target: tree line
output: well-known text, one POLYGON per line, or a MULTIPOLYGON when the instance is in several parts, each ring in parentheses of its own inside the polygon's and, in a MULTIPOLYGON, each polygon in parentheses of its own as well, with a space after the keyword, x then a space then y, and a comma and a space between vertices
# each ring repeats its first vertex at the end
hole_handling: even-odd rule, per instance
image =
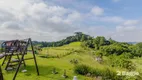
POLYGON ((33 41, 33 44, 36 45, 37 45, 42 48, 43 47, 56 47, 61 46, 74 42, 80 41, 82 42, 81 45, 83 48, 90 48, 92 49, 102 51, 100 52, 104 53, 102 54, 107 56, 113 54, 119 55, 124 54, 130 57, 134 56, 141 57, 142 55, 142 42, 140 42, 136 44, 132 44, 125 42, 119 42, 112 39, 111 38, 107 39, 103 36, 99 36, 95 37, 96 38, 90 36, 90 35, 85 34, 81 32, 75 32, 74 34, 76 35, 70 36, 68 37, 59 41, 53 42, 43 42, 33 41))
POLYGON ((43 42, 33 41, 34 46, 35 45, 39 45, 42 49, 42 47, 56 47, 65 45, 73 42, 82 41, 91 40, 93 37, 90 36, 81 32, 75 32, 74 34, 76 35, 70 36, 68 37, 59 41, 53 42, 43 42))
POLYGON ((135 56, 138 57, 142 57, 142 42, 141 42, 134 44, 130 44, 126 42, 119 42, 112 39, 111 38, 107 40, 108 39, 104 39, 106 38, 102 36, 97 36, 97 37, 90 40, 83 41, 81 45, 81 46, 85 48, 89 48, 93 49, 97 51, 100 51, 104 54, 102 55, 106 55, 107 56, 112 54, 119 55, 123 54, 123 55, 131 58, 135 56))

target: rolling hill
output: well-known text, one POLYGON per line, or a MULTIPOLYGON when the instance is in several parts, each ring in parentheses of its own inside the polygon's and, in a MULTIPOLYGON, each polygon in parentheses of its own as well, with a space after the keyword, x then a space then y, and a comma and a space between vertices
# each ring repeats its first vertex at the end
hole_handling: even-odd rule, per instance
MULTIPOLYGON (((36 73, 34 64, 32 60, 26 61, 26 68, 23 67, 21 70, 25 69, 28 71, 24 73, 21 72, 21 71, 18 73, 17 80, 72 80, 74 75, 78 77, 78 80, 92 80, 92 78, 76 74, 75 72, 74 74, 74 67, 76 66, 69 61, 73 60, 77 60, 79 64, 83 64, 91 66, 91 67, 103 69, 104 68, 108 68, 108 65, 105 63, 106 64, 101 64, 96 61, 92 55, 92 54, 94 51, 90 49, 89 50, 85 50, 80 46, 81 42, 75 42, 59 47, 48 47, 42 48, 42 52, 41 50, 38 55, 36 55, 38 63, 40 74, 40 76, 36 76, 36 73), (67 73, 68 78, 63 78, 62 75, 64 74, 64 70, 66 70, 66 75, 67 73), (57 74, 52 74, 53 69, 57 69, 55 70, 59 73, 57 74)), ((5 66, 2 67, 3 71, 5 80, 11 80, 13 76, 15 71, 9 72, 4 71, 4 68, 5 66)), ((137 63, 138 66, 137 70, 142 71, 141 69, 142 65, 141 67, 142 62, 142 58, 139 58, 139 60, 135 59, 132 59, 133 62, 137 63)), ((117 67, 109 67, 109 69, 116 71, 120 70, 124 70, 126 69, 121 69, 117 67)), ((104 56, 103 58, 106 62, 108 58, 104 56)), ((26 57, 26 58, 31 56, 31 54, 28 54, 26 57)), ((1 63, 3 61, 1 60, 0 60, 1 63)))

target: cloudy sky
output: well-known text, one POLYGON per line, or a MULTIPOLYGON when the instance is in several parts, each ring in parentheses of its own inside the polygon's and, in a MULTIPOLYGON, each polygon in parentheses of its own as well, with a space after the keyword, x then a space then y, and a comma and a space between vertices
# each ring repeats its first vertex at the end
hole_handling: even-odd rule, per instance
POLYGON ((56 41, 64 38, 70 35, 73 35, 74 32, 80 31, 95 37, 98 36, 104 36, 107 38, 111 37, 111 38, 116 40, 119 41, 142 41, 142 10, 141 12, 142 7, 141 2, 142 4, 142 0, 0 0, 0 40, 21 39, 30 37, 34 40, 43 41, 56 41))

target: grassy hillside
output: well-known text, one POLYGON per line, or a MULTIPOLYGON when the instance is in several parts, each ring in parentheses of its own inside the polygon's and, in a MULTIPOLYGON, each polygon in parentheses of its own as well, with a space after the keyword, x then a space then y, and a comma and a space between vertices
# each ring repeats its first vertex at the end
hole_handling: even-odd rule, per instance
MULTIPOLYGON (((65 57, 59 58, 43 58, 39 56, 47 55, 46 54, 46 49, 49 50, 49 54, 54 56, 59 54, 63 55, 66 53, 64 52, 69 52, 70 50, 68 49, 79 49, 80 47, 80 43, 78 42, 76 43, 74 43, 60 47, 54 48, 44 48, 42 52, 38 55, 37 54, 37 59, 39 67, 40 72, 40 76, 36 76, 35 68, 34 65, 33 60, 26 61, 27 67, 22 69, 26 69, 29 70, 25 73, 20 72, 17 77, 17 80, 64 80, 64 78, 62 76, 64 72, 64 69, 66 69, 67 73, 68 76, 70 77, 65 80, 70 80, 77 74, 74 74, 73 69, 73 67, 74 65, 70 63, 70 60, 74 58, 78 58, 78 59, 82 60, 82 56, 81 58, 80 53, 77 53, 71 54, 65 57), (52 74, 53 67, 54 68, 56 68, 58 72, 58 74, 52 74)), ((5 66, 2 66, 5 80, 11 80, 13 76, 15 71, 10 72, 6 72, 4 69, 5 66)), ((81 79, 79 80, 87 79, 89 79, 82 76, 77 76, 81 79)), ((25 57, 30 57, 33 55, 29 54, 25 57)), ((84 58, 88 58, 88 55, 87 57, 85 53, 84 55, 84 58)), ((1 63, 4 60, 0 60, 1 63)))
POLYGON ((39 53, 48 57, 60 57, 71 54, 72 53, 75 51, 80 50, 81 49, 80 44, 80 42, 75 42, 68 45, 66 45, 59 47, 52 47, 48 48, 47 46, 47 48, 43 48, 41 52, 39 52, 39 53))
MULTIPOLYGON (((36 55, 39 68, 40 74, 40 76, 36 76, 36 72, 35 67, 33 61, 33 60, 26 61, 27 66, 25 69, 24 67, 20 70, 26 69, 27 71, 26 73, 22 73, 21 71, 18 73, 17 80, 72 80, 73 78, 73 76, 78 76, 78 80, 92 80, 92 78, 75 74, 73 70, 75 65, 69 62, 74 59, 78 60, 79 64, 85 64, 95 68, 99 68, 102 69, 107 67, 111 69, 112 70, 118 71, 119 70, 124 70, 126 69, 122 69, 114 67, 113 68, 108 65, 106 64, 108 63, 101 64, 96 61, 93 57, 92 54, 93 50, 85 50, 80 47, 81 42, 75 42, 68 45, 60 46, 62 47, 57 47, 43 48, 41 52, 40 51, 38 55, 36 55), (68 78, 64 79, 62 76, 64 72, 65 69, 68 76, 68 78), (52 74, 52 72, 54 68, 55 68, 58 73, 59 74, 52 74)), ((14 75, 14 73, 15 71, 6 72, 4 69, 5 66, 2 67, 2 68, 4 75, 5 80, 11 80, 14 75)), ((137 71, 142 71, 141 66, 142 68, 142 58, 138 58, 140 59, 134 59, 131 61, 135 62, 138 67, 137 66, 137 71)), ((107 57, 103 57, 104 61, 107 61, 107 57)), ((25 57, 31 57, 31 54, 29 54, 25 57)), ((1 63, 3 61, 1 60, 0 60, 1 63)))

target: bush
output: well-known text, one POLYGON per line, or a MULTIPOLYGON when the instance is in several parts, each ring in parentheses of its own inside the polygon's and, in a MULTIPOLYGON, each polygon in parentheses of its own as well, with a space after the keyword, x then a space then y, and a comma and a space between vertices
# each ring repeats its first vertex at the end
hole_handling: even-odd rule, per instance
POLYGON ((97 51, 94 53, 93 53, 95 56, 96 61, 98 61, 100 63, 104 62, 103 61, 103 53, 102 52, 98 50, 99 51, 97 51))
POLYGON ((120 78, 116 75, 117 73, 116 72, 111 70, 108 68, 102 69, 94 68, 91 73, 93 78, 94 76, 98 77, 96 76, 102 76, 102 78, 103 80, 110 79, 115 80, 120 78))
POLYGON ((93 71, 92 69, 90 73, 92 74, 92 78, 94 76, 98 77, 96 76, 102 76, 102 71, 96 68, 93 69, 93 71))
POLYGON ((111 55, 110 57, 109 55, 109 61, 108 59, 109 64, 113 67, 118 67, 125 68, 130 71, 133 70, 135 70, 135 65, 132 63, 133 62, 127 59, 122 56, 111 55))
POLYGON ((102 59, 103 53, 100 51, 96 51, 95 54, 96 57, 101 57, 102 59))
POLYGON ((116 43, 118 44, 113 44, 106 46, 104 46, 100 47, 100 51, 101 49, 105 54, 107 56, 113 54, 120 55, 125 52, 130 52, 130 48, 129 50, 128 46, 124 46, 122 43, 116 43))
POLYGON ((78 74, 85 75, 89 73, 90 73, 91 69, 89 66, 81 64, 82 65, 76 65, 74 69, 74 72, 78 74))
POLYGON ((128 69, 130 71, 135 70, 135 65, 131 62, 133 61, 131 61, 124 59, 122 63, 122 67, 128 69))
POLYGON ((85 48, 83 49, 91 48, 95 48, 93 42, 93 40, 86 40, 88 41, 84 41, 81 43, 81 47, 85 48))
POLYGON ((102 76, 105 76, 103 78, 104 80, 109 79, 117 80, 115 79, 118 78, 116 74, 117 74, 117 73, 107 68, 106 68, 102 70, 102 76))
POLYGON ((71 61, 70 59, 70 63, 74 64, 78 64, 78 60, 76 59, 72 59, 71 61))
POLYGON ((116 80, 120 79, 120 77, 116 75, 117 73, 116 72, 111 70, 107 68, 103 69, 95 68, 90 67, 86 65, 80 64, 82 65, 79 65, 75 66, 74 71, 76 73, 81 75, 85 75, 90 74, 91 77, 96 77, 101 76, 103 80, 109 79, 116 80))
POLYGON ((121 56, 127 59, 132 59, 134 56, 130 53, 125 52, 120 55, 121 56))

